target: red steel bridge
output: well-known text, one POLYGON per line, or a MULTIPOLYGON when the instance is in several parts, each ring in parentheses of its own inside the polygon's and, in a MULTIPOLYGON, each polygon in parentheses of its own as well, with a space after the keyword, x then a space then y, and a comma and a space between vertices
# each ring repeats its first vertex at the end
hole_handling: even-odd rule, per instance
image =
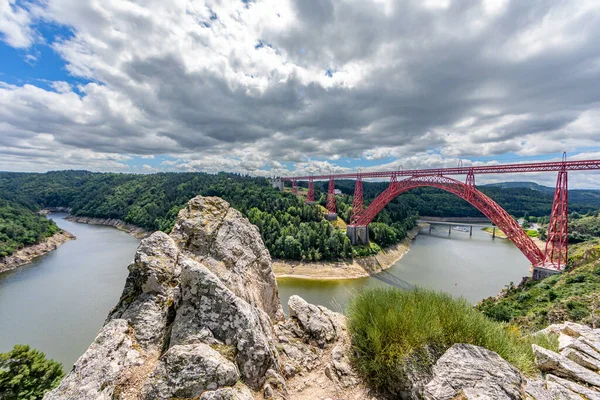
POLYGON ((465 200, 475 207, 505 233, 510 240, 515 244, 534 266, 534 276, 536 268, 544 275, 561 271, 567 263, 568 251, 568 171, 600 170, 600 160, 567 161, 565 155, 560 162, 545 162, 483 166, 461 166, 450 168, 365 172, 308 176, 282 177, 279 181, 283 190, 283 181, 291 181, 293 193, 298 194, 298 181, 308 181, 307 203, 314 204, 314 180, 329 180, 326 219, 336 219, 335 179, 356 179, 351 219, 346 232, 354 244, 368 243, 368 225, 387 204, 400 194, 417 187, 433 187, 452 193, 465 200), (558 172, 558 176, 548 230, 548 236, 544 252, 540 249, 512 217, 493 200, 477 189, 475 183, 475 175, 482 174, 521 173, 532 173, 535 172, 558 172), (389 186, 368 207, 364 207, 362 185, 363 179, 389 179, 389 186), (464 183, 448 176, 463 175, 467 177, 464 183))

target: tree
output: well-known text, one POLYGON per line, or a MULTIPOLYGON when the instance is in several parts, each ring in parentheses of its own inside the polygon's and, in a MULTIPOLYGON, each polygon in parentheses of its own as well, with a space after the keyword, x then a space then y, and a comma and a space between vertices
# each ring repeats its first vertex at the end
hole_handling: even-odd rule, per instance
POLYGON ((28 345, 15 345, 13 349, 7 353, 0 353, 0 400, 31 400, 42 399, 45 393, 57 386, 64 375, 61 364, 53 360, 47 360, 45 354, 35 349, 31 349, 28 345))

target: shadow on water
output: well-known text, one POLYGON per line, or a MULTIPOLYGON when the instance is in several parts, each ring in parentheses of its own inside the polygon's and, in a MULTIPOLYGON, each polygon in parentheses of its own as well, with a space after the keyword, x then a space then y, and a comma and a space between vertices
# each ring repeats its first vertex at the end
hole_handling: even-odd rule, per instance
POLYGON ((407 290, 414 289, 416 286, 412 284, 391 273, 387 271, 383 271, 371 276, 373 278, 394 287, 401 289, 407 290))

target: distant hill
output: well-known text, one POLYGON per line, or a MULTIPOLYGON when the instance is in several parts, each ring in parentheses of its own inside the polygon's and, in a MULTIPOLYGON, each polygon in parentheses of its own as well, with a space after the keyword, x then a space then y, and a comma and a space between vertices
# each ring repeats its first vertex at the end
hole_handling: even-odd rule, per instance
POLYGON ((524 188, 546 192, 554 192, 554 189, 555 188, 541 185, 534 182, 529 182, 526 181, 522 182, 503 182, 490 184, 478 185, 480 187, 494 187, 507 189, 518 188, 524 188))

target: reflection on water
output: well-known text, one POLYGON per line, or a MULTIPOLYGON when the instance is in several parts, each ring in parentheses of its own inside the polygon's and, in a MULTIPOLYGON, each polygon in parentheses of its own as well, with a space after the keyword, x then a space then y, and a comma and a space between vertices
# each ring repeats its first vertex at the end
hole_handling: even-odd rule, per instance
POLYGON ((462 296, 474 303, 484 298, 498 294, 503 287, 511 282, 519 282, 521 278, 529 274, 529 261, 509 240, 494 238, 475 227, 471 238, 468 232, 453 231, 448 235, 448 227, 441 227, 429 233, 427 229, 422 230, 413 242, 409 251, 401 260, 386 271, 368 278, 338 282, 324 281, 310 281, 286 278, 278 280, 281 299, 286 310, 287 299, 296 293, 310 302, 339 309, 343 309, 353 295, 366 288, 391 286, 403 289, 419 286, 448 292, 456 296, 462 296))

